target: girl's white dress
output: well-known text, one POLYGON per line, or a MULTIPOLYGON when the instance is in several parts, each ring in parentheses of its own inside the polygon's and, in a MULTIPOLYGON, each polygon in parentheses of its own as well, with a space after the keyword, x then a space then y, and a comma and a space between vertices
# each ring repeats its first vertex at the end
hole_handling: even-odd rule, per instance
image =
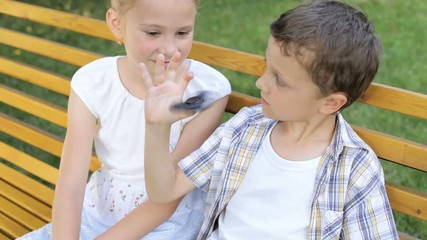
MULTIPOLYGON (((73 90, 97 119, 99 126, 94 142, 97 156, 102 163, 102 167, 92 174, 87 185, 83 207, 80 240, 93 239, 105 231, 139 205, 147 199, 144 175, 144 148, 145 134, 144 101, 131 95, 121 82, 118 71, 117 64, 120 56, 99 59, 79 69, 72 78, 71 86, 73 90)), ((172 217, 143 239, 195 239, 201 225, 203 217, 205 194, 197 189, 187 194, 172 217)), ((201 91, 209 91, 209 101, 215 101, 229 94, 231 90, 229 82, 221 73, 209 66, 191 59, 190 71, 194 73, 195 78, 190 83, 184 94, 183 99, 187 99, 201 91)), ((192 118, 188 118, 172 124, 170 140, 170 148, 172 151, 177 142, 184 125, 192 118)), ((19 239, 51 239, 51 223, 42 228, 32 232, 19 239)))

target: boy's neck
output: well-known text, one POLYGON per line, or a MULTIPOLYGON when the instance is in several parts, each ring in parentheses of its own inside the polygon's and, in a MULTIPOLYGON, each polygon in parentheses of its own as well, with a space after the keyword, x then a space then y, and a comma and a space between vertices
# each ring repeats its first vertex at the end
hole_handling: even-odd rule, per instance
POLYGON ((337 115, 335 114, 313 119, 308 122, 285 122, 279 121, 272 131, 270 140, 274 150, 282 157, 289 160, 305 160, 312 159, 321 155, 330 144, 333 138, 336 124, 337 115))

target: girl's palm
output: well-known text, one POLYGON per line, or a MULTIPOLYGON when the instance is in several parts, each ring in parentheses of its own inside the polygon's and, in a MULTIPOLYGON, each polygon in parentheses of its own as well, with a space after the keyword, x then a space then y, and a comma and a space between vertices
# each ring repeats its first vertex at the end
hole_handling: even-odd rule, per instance
POLYGON ((164 58, 162 54, 157 57, 154 81, 150 76, 144 64, 141 64, 141 68, 144 80, 147 90, 145 98, 145 118, 147 123, 159 125, 167 124, 171 124, 181 119, 192 115, 194 112, 179 110, 172 110, 171 106, 182 101, 182 96, 189 82, 193 77, 191 73, 188 72, 189 66, 189 62, 185 60, 180 63, 180 53, 175 53, 171 59, 166 70, 165 71, 164 58))

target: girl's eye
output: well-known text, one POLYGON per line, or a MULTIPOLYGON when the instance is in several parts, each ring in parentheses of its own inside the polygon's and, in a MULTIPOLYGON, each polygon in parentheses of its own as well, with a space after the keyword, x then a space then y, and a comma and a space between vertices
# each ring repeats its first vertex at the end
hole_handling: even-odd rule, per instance
POLYGON ((184 36, 189 35, 189 32, 182 31, 175 33, 179 36, 184 36))
POLYGON ((148 36, 152 36, 152 37, 160 35, 160 32, 152 31, 146 31, 146 33, 148 36))

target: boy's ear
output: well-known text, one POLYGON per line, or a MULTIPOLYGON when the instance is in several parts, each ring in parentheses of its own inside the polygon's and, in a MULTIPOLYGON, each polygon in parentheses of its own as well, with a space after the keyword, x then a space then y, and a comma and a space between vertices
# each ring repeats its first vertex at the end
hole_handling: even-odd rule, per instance
POLYGON ((106 21, 108 26, 110 30, 116 38, 120 41, 123 39, 123 35, 122 33, 124 32, 122 28, 124 27, 120 19, 118 13, 113 9, 111 8, 107 10, 106 17, 106 21))
POLYGON ((334 92, 336 93, 329 94, 325 99, 325 101, 320 110, 321 112, 322 113, 326 115, 332 114, 337 112, 346 104, 347 100, 347 95, 342 92, 334 92))

